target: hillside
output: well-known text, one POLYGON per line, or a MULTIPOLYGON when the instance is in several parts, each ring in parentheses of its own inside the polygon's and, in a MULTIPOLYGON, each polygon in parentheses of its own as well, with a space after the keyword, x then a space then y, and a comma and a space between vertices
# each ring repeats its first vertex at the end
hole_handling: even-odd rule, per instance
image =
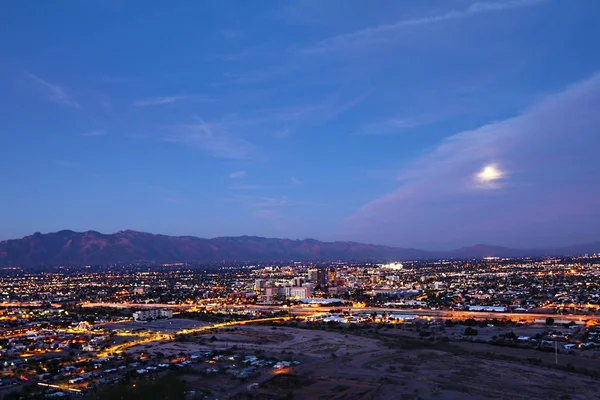
POLYGON ((103 234, 95 231, 79 232, 64 230, 59 232, 43 234, 38 233, 19 239, 9 240, 0 242, 0 265, 40 266, 125 263, 134 261, 167 262, 269 261, 282 260, 314 261, 321 260, 360 260, 377 259, 412 260, 449 258, 460 259, 481 258, 490 256, 509 257, 577 255, 583 254, 600 253, 600 242, 550 249, 518 249, 482 244, 446 252, 438 252, 407 248, 401 248, 352 242, 325 242, 312 239, 296 240, 258 237, 254 236, 222 237, 207 239, 190 236, 171 236, 126 230, 111 234, 103 234))
POLYGON ((187 236, 174 236, 158 235, 133 231, 122 231, 112 234, 102 234, 94 231, 78 232, 65 230, 54 233, 43 234, 38 233, 19 239, 0 242, 0 265, 101 264, 120 263, 144 260, 163 262, 186 261, 211 262, 222 261, 312 260, 387 259, 419 259, 431 257, 432 254, 421 250, 397 248, 348 242, 324 242, 312 239, 296 240, 267 238, 248 236, 205 239, 187 236))

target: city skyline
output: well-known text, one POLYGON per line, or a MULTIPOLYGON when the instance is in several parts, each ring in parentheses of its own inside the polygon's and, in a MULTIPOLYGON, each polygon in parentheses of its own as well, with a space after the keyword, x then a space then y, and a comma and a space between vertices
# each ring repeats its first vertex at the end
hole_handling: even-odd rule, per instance
POLYGON ((16 2, 3 5, 4 60, 0 65, 3 149, 0 206, 0 240, 62 230, 113 232, 126 229, 163 234, 208 237, 250 235, 299 239, 310 237, 325 241, 345 240, 394 246, 442 250, 482 243, 519 248, 560 247, 600 240, 600 166, 594 153, 600 143, 600 47, 595 39, 600 33, 595 21, 600 5, 591 0, 569 3, 554 0, 456 1, 409 5, 400 2, 314 1, 219 4, 186 2, 171 7, 155 2, 29 5, 16 2))

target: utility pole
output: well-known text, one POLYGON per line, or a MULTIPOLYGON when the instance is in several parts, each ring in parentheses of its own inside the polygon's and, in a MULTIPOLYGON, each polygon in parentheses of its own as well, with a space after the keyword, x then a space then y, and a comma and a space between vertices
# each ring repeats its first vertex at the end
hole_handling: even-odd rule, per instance
POLYGON ((558 363, 558 343, 555 339, 555 362, 557 366, 558 363))

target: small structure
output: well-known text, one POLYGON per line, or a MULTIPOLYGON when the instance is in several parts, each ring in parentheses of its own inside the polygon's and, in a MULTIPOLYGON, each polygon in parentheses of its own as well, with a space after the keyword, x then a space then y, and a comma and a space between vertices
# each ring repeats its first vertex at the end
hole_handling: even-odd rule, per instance
POLYGON ((158 309, 150 309, 146 310, 142 310, 134 312, 133 315, 134 320, 139 321, 146 321, 161 318, 172 318, 173 314, 172 310, 158 309))

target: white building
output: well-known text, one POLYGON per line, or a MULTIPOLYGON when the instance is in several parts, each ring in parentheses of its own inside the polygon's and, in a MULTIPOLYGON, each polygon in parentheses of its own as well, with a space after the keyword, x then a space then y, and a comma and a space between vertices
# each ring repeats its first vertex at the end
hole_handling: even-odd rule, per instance
POLYGON ((291 297, 302 298, 306 298, 310 297, 311 293, 310 289, 307 287, 292 287, 290 291, 290 295, 291 297))
POLYGON ((304 278, 302 277, 295 277, 290 281, 290 285, 293 287, 301 287, 304 282, 304 278))
POLYGON ((403 264, 396 262, 391 262, 393 263, 383 264, 378 265, 382 268, 394 270, 402 270, 403 268, 403 264))
POLYGON ((172 318, 173 314, 172 310, 156 309, 149 309, 145 310, 142 310, 134 312, 133 315, 134 320, 139 321, 146 321, 161 318, 172 318))

